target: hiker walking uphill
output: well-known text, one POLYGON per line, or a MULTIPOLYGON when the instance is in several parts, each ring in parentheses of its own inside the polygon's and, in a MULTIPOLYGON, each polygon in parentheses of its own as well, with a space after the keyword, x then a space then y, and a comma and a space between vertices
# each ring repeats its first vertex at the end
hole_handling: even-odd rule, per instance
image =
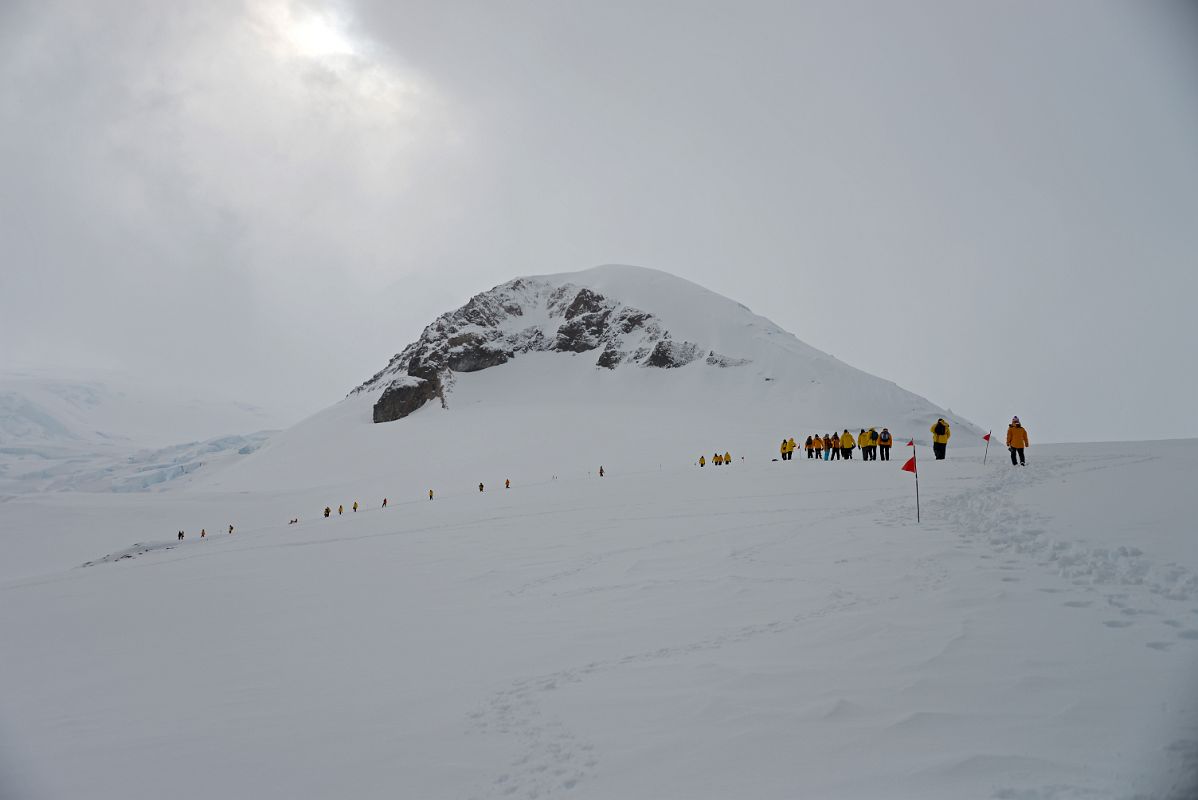
POLYGON ((1024 449, 1029 446, 1028 432, 1021 425, 1019 418, 1014 416, 1008 428, 1006 442, 1010 452, 1012 466, 1016 465, 1017 459, 1019 465, 1026 466, 1024 454, 1024 449))
POLYGON ((890 461, 890 450, 893 442, 892 437, 888 429, 884 427, 879 435, 878 442, 882 461, 890 461))
POLYGON ((856 444, 853 435, 846 428, 840 438, 840 442, 842 453, 843 460, 852 460, 852 454, 856 444))
POLYGON ((866 434, 869 436, 869 460, 873 461, 877 459, 877 453, 880 437, 875 428, 871 427, 866 434))
POLYGON ((329 518, 331 513, 331 508, 327 506, 326 506, 324 510, 324 516, 325 518, 329 518))
POLYGON ((823 438, 818 435, 815 435, 812 440, 812 446, 815 459, 823 459, 823 438))
POLYGON ((949 424, 943 418, 939 418, 937 422, 930 428, 933 438, 933 445, 934 455, 936 460, 944 460, 946 456, 946 452, 947 444, 951 435, 951 430, 949 424))
POLYGON ((698 463, 701 468, 705 466, 706 462, 705 456, 701 455, 698 463))
POLYGON ((804 446, 808 459, 812 459, 814 454, 813 445, 813 439, 809 434, 805 441, 804 446))
POLYGON ((841 441, 839 435, 829 435, 825 437, 826 460, 839 460, 842 455, 841 441))

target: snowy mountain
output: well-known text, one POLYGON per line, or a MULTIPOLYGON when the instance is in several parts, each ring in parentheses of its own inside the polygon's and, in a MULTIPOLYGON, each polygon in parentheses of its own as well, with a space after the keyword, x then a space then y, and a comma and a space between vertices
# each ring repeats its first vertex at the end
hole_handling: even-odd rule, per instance
POLYGON ((135 491, 163 485, 201 468, 253 451, 264 441, 263 429, 283 427, 293 418, 202 390, 135 379, 121 373, 96 370, 67 373, 42 370, 16 370, 0 373, 0 494, 66 490, 99 491, 135 491))
POLYGON ((199 481, 205 488, 278 489, 351 482, 382 474, 404 476, 420 485, 461 479, 464 464, 483 472, 535 469, 537 477, 592 470, 605 463, 629 470, 692 462, 703 452, 776 453, 781 437, 888 426, 895 436, 924 440, 937 417, 949 419, 960 442, 981 434, 970 422, 893 383, 860 371, 812 347, 738 303, 666 273, 638 267, 609 265, 572 273, 517 278, 471 298, 464 306, 439 316, 380 370, 340 403, 276 437, 252 457, 199 481))

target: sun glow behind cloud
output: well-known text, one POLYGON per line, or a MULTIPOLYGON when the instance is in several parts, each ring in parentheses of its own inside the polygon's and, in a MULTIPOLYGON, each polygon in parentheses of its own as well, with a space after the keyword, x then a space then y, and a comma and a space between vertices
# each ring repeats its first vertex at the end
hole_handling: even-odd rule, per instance
POLYGON ((262 7, 260 25, 263 32, 276 48, 284 51, 288 54, 313 59, 323 59, 358 55, 358 49, 347 33, 345 20, 333 10, 320 11, 309 8, 297 8, 290 2, 280 2, 262 7))

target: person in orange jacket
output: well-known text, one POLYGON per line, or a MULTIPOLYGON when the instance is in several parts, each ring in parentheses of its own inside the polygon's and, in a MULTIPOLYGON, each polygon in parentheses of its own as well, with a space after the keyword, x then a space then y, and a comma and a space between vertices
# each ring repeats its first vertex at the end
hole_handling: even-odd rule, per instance
POLYGON ((1017 457, 1019 466, 1026 466, 1024 454, 1024 449, 1029 446, 1028 432, 1021 425, 1019 418, 1015 416, 1008 428, 1006 440, 1011 456, 1012 466, 1016 465, 1017 457))
POLYGON ((723 464, 727 464, 731 463, 731 457, 730 452, 726 452, 723 457, 723 464))

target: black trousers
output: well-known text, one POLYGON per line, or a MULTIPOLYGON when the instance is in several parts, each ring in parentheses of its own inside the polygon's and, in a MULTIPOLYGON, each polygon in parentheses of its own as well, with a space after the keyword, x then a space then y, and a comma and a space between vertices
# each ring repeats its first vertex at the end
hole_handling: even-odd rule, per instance
POLYGON ((947 443, 944 443, 933 443, 934 456, 936 460, 945 460, 947 443))
POLYGON ((838 460, 841 455, 840 448, 836 447, 832 447, 829 460, 838 460))
POLYGON ((1026 464, 1024 454, 1024 448, 1020 448, 1010 447, 1009 449, 1011 456, 1012 465, 1016 465, 1016 461, 1018 457, 1019 464, 1024 465, 1026 464))
POLYGON ((853 454, 853 448, 842 448, 842 455, 844 460, 852 460, 853 454))
POLYGON ((807 457, 808 459, 812 459, 814 455, 814 450, 808 447, 807 452, 807 457))
POLYGON ((881 460, 885 461, 889 461, 890 445, 880 445, 881 456, 881 460))

